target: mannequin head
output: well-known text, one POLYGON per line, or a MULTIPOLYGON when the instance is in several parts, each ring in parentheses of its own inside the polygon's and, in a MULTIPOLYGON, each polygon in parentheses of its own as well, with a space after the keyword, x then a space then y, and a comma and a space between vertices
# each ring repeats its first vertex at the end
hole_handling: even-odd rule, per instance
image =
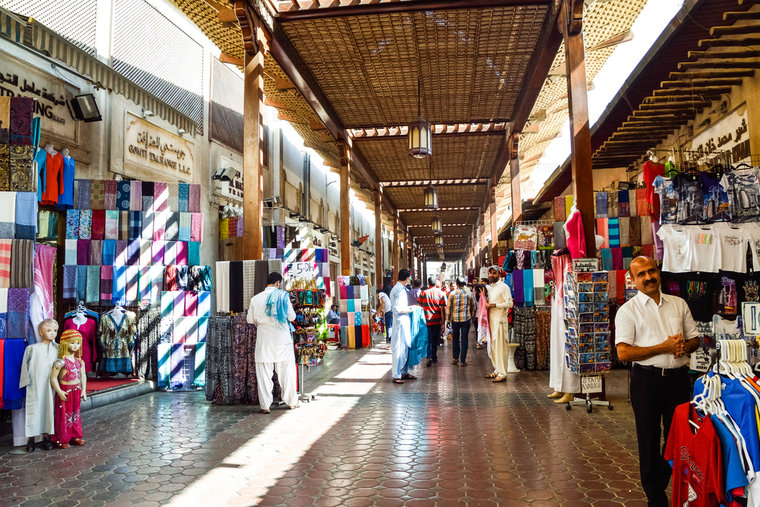
POLYGON ((58 323, 53 319, 45 319, 39 324, 38 329, 39 334, 42 341, 46 343, 49 343, 53 341, 57 335, 59 327, 58 323))
POLYGON ((78 358, 81 358, 82 335, 77 331, 72 329, 63 332, 60 340, 59 349, 59 358, 62 358, 68 355, 73 355, 78 358))

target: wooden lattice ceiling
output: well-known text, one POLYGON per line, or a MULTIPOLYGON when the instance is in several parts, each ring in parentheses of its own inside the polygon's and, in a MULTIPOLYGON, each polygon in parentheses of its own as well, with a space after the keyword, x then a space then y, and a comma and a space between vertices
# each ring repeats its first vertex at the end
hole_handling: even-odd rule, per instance
MULTIPOLYGON (((437 186, 439 206, 443 208, 450 207, 454 207, 467 205, 467 201, 471 204, 477 204, 482 203, 485 195, 488 190, 486 186, 482 185, 459 185, 455 186, 437 186)), ((424 206, 424 187, 415 187, 411 188, 388 188, 384 190, 393 202, 408 208, 420 208, 424 206)))

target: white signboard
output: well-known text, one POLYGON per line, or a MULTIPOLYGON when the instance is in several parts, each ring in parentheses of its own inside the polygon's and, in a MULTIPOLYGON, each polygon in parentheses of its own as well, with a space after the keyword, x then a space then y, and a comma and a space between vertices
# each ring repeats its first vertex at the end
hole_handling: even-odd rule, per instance
POLYGON ((593 272, 598 271, 598 259, 594 258, 587 258, 583 259, 573 259, 573 272, 593 272))
POLYGON ((4 57, 0 62, 0 96, 19 97, 28 97, 36 99, 34 115, 41 117, 41 127, 43 134, 51 134, 60 139, 74 143, 78 143, 78 122, 73 119, 67 105, 67 101, 73 98, 76 88, 62 81, 37 70, 10 57, 4 57))
POLYGON ((316 278, 320 277, 320 271, 317 263, 312 261, 313 262, 296 262, 286 265, 284 271, 286 276, 306 280, 312 279, 316 280, 316 278))
POLYGON ((756 302, 742 302, 742 310, 743 330, 745 335, 751 335, 753 336, 760 335, 760 303, 756 302))
POLYGON ((698 162, 706 163, 719 154, 727 151, 732 153, 732 159, 735 163, 749 155, 749 137, 746 110, 746 106, 742 105, 695 136, 692 141, 691 148, 697 155, 698 162))
POLYGON ((134 164, 154 171, 156 175, 156 181, 170 181, 175 178, 186 181, 191 181, 194 164, 194 142, 155 125, 127 111, 125 115, 124 153, 124 162, 134 164))
POLYGON ((581 379, 581 391, 583 394, 590 393, 588 394, 601 393, 602 391, 602 376, 583 376, 581 379))

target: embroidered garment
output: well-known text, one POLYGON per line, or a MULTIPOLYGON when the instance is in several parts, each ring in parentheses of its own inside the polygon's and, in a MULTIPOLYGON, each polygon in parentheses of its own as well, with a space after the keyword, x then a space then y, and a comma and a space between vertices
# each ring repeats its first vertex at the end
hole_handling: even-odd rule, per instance
POLYGON ((23 145, 11 144, 9 149, 10 183, 10 190, 20 192, 32 192, 34 184, 32 162, 33 164, 34 147, 30 145, 23 145))
POLYGON ((131 189, 131 182, 123 180, 117 183, 116 209, 122 211, 127 211, 130 209, 131 189))
POLYGON ((130 353, 134 345, 137 328, 136 323, 136 314, 130 311, 114 310, 102 316, 98 330, 98 337, 103 356, 103 362, 102 367, 105 372, 112 373, 132 373, 132 366, 130 353))

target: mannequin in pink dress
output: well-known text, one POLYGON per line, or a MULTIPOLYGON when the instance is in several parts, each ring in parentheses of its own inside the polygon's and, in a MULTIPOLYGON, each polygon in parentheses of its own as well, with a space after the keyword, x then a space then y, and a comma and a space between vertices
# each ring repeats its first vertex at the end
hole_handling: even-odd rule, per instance
POLYGON ((566 234, 566 244, 572 259, 581 258, 585 258, 586 254, 585 233, 581 216, 574 203, 571 211, 563 227, 566 234))
POLYGON ((71 317, 65 319, 63 327, 64 330, 72 329, 78 331, 82 337, 82 350, 81 357, 84 362, 85 368, 85 372, 95 371, 95 367, 97 363, 97 351, 95 346, 95 342, 97 331, 97 321, 93 318, 82 312, 78 312, 71 317))

